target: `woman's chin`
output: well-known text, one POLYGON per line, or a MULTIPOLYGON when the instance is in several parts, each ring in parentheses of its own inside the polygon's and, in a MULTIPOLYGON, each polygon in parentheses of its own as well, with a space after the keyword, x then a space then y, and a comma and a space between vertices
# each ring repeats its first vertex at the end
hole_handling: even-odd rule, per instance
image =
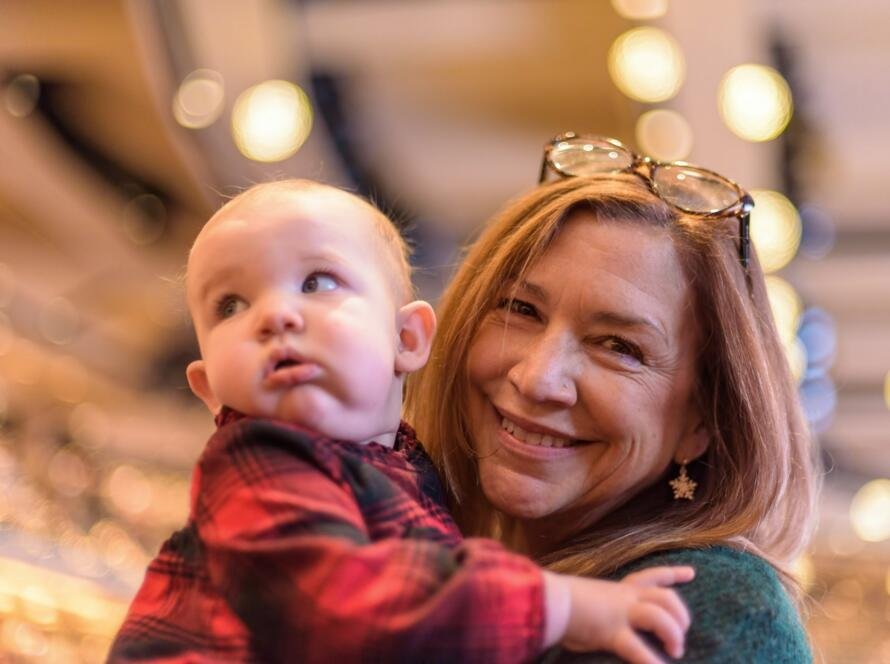
POLYGON ((513 518, 524 520, 533 520, 545 517, 560 509, 559 491, 551 483, 539 478, 527 476, 499 465, 490 468, 483 460, 480 464, 480 481, 487 500, 499 511, 513 518))

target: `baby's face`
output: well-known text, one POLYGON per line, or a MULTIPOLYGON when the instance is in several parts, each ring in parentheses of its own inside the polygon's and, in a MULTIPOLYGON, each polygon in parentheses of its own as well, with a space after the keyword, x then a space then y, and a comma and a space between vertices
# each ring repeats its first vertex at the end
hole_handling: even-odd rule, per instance
POLYGON ((362 442, 392 429, 393 415, 397 426, 401 399, 401 384, 394 367, 399 344, 398 323, 399 307, 371 213, 344 193, 322 190, 279 193, 239 205, 208 223, 194 244, 188 264, 188 297, 203 359, 189 368, 189 381, 198 393, 202 378, 191 373, 203 370, 210 399, 199 393, 211 407, 224 405, 247 414, 291 421, 330 437, 362 442))

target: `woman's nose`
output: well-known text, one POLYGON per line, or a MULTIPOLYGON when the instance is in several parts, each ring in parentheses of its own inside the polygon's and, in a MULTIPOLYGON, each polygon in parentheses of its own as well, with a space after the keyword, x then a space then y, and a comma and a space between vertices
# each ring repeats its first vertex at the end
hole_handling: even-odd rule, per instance
POLYGON ((292 298, 280 297, 269 297, 263 301, 258 312, 257 329, 258 336, 264 338, 290 332, 294 333, 302 331, 304 327, 304 320, 301 312, 297 304, 292 298))
POLYGON ((521 394, 530 400, 538 402, 549 402, 566 406, 574 405, 577 399, 576 382, 577 359, 574 355, 571 342, 562 335, 542 335, 524 349, 508 372, 508 379, 521 394))

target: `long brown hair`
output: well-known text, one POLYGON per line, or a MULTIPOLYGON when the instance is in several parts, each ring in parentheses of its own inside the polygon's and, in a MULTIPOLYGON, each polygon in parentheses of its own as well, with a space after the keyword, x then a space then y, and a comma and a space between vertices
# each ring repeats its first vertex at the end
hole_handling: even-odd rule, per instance
POLYGON ((482 322, 506 291, 545 251, 565 219, 577 208, 588 210, 598 219, 649 223, 669 230, 693 293, 702 346, 697 362, 696 397, 712 439, 706 453, 689 468, 699 485, 694 502, 665 500, 657 513, 641 513, 628 503, 539 558, 542 565, 566 573, 601 576, 654 551, 721 543, 751 550, 774 564, 791 590, 795 588, 784 568, 809 540, 819 478, 808 431, 769 306, 763 275, 755 256, 751 260, 749 284, 737 257, 737 220, 705 220, 682 215, 661 201, 635 175, 610 175, 591 178, 572 178, 539 187, 508 205, 491 221, 471 247, 439 304, 439 331, 427 367, 408 380, 407 414, 450 487, 454 512, 466 534, 492 536, 511 531, 511 519, 492 508, 479 485, 472 433, 467 422, 467 352, 482 322))

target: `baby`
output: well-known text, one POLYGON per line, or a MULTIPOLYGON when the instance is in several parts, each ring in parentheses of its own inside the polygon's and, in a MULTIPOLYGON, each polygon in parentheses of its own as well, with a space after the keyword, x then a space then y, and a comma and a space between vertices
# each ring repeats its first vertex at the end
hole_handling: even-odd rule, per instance
POLYGON ((202 356, 187 367, 188 384, 215 416, 217 427, 194 470, 189 523, 166 542, 150 567, 112 648, 109 661, 288 661, 311 662, 403 661, 522 662, 558 643, 576 650, 609 650, 632 662, 660 662, 635 630, 654 632, 672 656, 681 657, 689 616, 677 594, 666 586, 692 579, 692 568, 652 568, 616 582, 570 577, 548 572, 490 540, 463 539, 450 516, 436 472, 410 427, 400 420, 404 376, 426 364, 436 321, 430 304, 413 299, 406 246, 391 222, 370 204, 346 192, 309 181, 293 180, 258 185, 229 202, 206 224, 194 242, 188 261, 187 296, 202 356))

